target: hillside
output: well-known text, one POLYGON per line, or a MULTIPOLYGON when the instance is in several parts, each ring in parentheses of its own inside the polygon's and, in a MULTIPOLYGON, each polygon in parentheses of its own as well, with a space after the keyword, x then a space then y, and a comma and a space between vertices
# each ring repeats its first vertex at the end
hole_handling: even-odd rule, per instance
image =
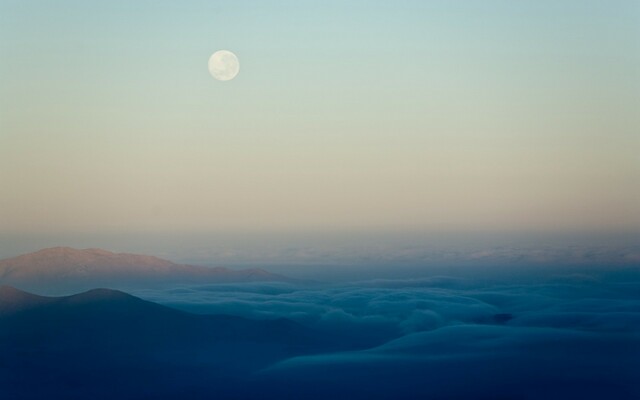
POLYGON ((0 284, 11 285, 32 289, 66 287, 88 289, 94 287, 121 287, 131 285, 141 286, 164 283, 176 284, 183 283, 206 283, 266 281, 286 281, 288 278, 259 269, 234 270, 222 267, 208 267, 179 264, 152 256, 123 253, 115 253, 100 249, 75 249, 67 247, 54 247, 0 261, 0 284))

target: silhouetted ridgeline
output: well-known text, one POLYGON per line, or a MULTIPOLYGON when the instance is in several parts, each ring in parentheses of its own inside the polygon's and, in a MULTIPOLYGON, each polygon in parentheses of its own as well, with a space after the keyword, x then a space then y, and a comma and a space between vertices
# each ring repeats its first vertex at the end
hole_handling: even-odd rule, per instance
POLYGON ((140 396, 185 398, 185 392, 220 393, 231 389, 230 383, 277 361, 293 356, 330 348, 327 341, 301 325, 284 319, 260 321, 225 315, 210 316, 189 314, 140 299, 119 291, 98 289, 71 296, 59 297, 42 297, 3 285, 0 289, 0 391, 4 398, 133 398, 140 396))

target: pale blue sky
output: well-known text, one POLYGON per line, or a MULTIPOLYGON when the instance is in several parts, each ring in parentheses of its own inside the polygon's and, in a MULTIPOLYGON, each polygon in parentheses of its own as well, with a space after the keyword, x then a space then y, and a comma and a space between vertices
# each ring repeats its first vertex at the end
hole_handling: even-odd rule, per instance
POLYGON ((322 230, 368 229, 383 230, 632 230, 640 228, 640 112, 640 3, 633 1, 433 1, 220 2, 208 1, 0 1, 0 229, 7 232, 322 230), (209 55, 220 48, 234 51, 240 59, 241 73, 231 82, 216 82, 206 71, 209 55))

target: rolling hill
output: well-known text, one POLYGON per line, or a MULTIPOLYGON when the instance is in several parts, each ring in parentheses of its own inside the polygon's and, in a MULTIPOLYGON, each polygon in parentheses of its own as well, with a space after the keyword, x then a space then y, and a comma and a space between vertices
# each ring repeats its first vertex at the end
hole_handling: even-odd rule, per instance
POLYGON ((247 379, 255 372, 285 358, 321 350, 327 341, 309 329, 289 320, 253 320, 234 316, 190 314, 140 299, 120 291, 105 289, 96 289, 70 296, 56 297, 39 296, 3 285, 0 289, 0 393, 10 398, 176 398, 205 396, 238 393, 243 389, 235 383, 247 379))
POLYGON ((208 267, 179 264, 152 256, 123 253, 115 253, 100 249, 85 249, 81 250, 67 247, 54 247, 0 261, 0 284, 12 285, 40 292, 54 293, 64 291, 78 291, 98 287, 121 288, 135 286, 141 287, 161 284, 243 282, 262 281, 288 281, 286 277, 255 268, 251 269, 235 270, 222 267, 208 267))

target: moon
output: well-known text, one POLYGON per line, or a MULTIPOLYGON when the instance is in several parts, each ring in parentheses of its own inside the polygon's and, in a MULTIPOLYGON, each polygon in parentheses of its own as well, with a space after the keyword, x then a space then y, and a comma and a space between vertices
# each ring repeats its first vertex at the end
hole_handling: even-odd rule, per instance
POLYGON ((213 53, 209 59, 208 64, 208 68, 211 75, 216 79, 222 81, 229 81, 236 77, 239 71, 239 61, 236 55, 230 51, 226 50, 220 50, 213 53))

